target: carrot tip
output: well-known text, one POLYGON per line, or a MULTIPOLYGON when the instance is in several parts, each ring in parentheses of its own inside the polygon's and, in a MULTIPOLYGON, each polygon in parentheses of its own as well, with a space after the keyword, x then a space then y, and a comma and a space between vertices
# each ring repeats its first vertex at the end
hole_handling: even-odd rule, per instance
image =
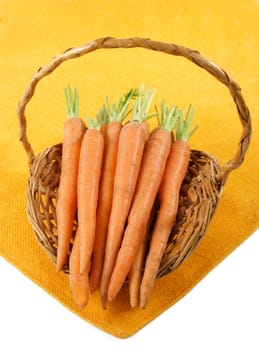
POLYGON ((107 298, 105 296, 101 295, 101 303, 104 310, 108 309, 107 308, 107 298))
POLYGON ((133 309, 134 308, 136 307, 138 302, 137 298, 130 298, 130 305, 133 309))
POLYGON ((82 275, 88 271, 83 265, 82 267, 80 263, 80 272, 79 270, 80 275, 82 275))
POLYGON ((56 265, 56 270, 57 272, 61 272, 63 268, 63 265, 59 262, 57 262, 56 265))
POLYGON ((73 289, 72 290, 73 297, 75 302, 80 309, 82 309, 86 306, 88 302, 89 296, 88 290, 82 289, 80 285, 75 285, 73 289))
POLYGON ((140 307, 141 309, 145 309, 145 308, 147 305, 149 300, 150 294, 151 291, 148 292, 150 293, 145 294, 147 293, 140 293, 140 307))
POLYGON ((114 300, 116 296, 110 293, 109 292, 107 298, 109 302, 110 302, 114 300))
POLYGON ((82 310, 86 307, 87 303, 83 303, 81 304, 77 303, 77 306, 82 310))
POLYGON ((97 290, 97 286, 93 285, 92 286, 90 282, 90 290, 91 294, 94 294, 96 291, 97 290))
POLYGON ((141 309, 145 309, 147 305, 147 300, 140 300, 140 307, 141 309))
POLYGON ((99 283, 97 279, 92 276, 94 275, 90 275, 90 290, 91 294, 95 293, 99 287, 99 283))

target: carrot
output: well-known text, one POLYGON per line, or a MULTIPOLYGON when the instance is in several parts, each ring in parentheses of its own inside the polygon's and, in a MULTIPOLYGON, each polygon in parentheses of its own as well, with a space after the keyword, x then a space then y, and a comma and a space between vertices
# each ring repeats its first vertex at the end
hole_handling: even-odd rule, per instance
POLYGON ((143 241, 144 237, 150 214, 156 198, 166 165, 171 146, 172 130, 176 120, 174 113, 175 109, 174 105, 169 111, 166 107, 164 102, 161 107, 163 112, 162 117, 159 121, 159 127, 151 134, 146 146, 142 162, 141 168, 134 198, 128 218, 128 222, 114 268, 110 281, 108 291, 108 300, 113 300, 121 288, 128 274, 137 253, 143 241))
POLYGON ((121 97, 117 105, 110 106, 108 96, 106 100, 106 104, 99 114, 100 120, 107 120, 107 124, 101 124, 106 126, 104 137, 104 150, 102 170, 99 192, 98 203, 96 218, 96 230, 92 261, 92 265, 90 279, 91 292, 93 293, 99 286, 102 272, 104 257, 106 238, 112 202, 113 187, 119 137, 122 126, 122 122, 125 118, 127 114, 127 110, 130 101, 136 94, 136 89, 131 89, 125 96, 121 97))
POLYGON ((155 200, 155 202, 148 220, 147 225, 144 229, 144 234, 142 243, 136 255, 128 275, 129 292, 130 298, 130 304, 132 308, 136 307, 138 303, 139 297, 140 284, 141 282, 144 264, 144 262, 147 246, 147 238, 153 218, 154 217, 157 206, 155 200))
POLYGON ((148 135, 148 125, 145 121, 149 116, 146 114, 151 104, 155 91, 149 91, 148 89, 144 95, 143 86, 141 86, 138 97, 134 105, 132 118, 122 129, 120 133, 114 180, 114 187, 112 201, 112 206, 109 221, 107 237, 105 249, 105 256, 100 286, 101 298, 103 307, 106 308, 108 286, 116 259, 117 253, 119 249, 126 221, 133 198, 141 164, 143 154, 145 145, 148 135))
POLYGON ((164 174, 159 191, 160 207, 153 231, 149 250, 146 261, 143 278, 141 283, 140 294, 140 307, 143 308, 146 306, 153 288, 154 284, 170 233, 175 222, 176 216, 178 211, 179 195, 181 185, 187 170, 190 158, 190 148, 188 142, 190 136, 196 128, 190 133, 190 128, 194 112, 190 105, 185 119, 183 121, 182 112, 178 111, 179 118, 176 124, 176 141, 173 142, 164 174))
POLYGON ((109 124, 109 119, 107 111, 105 105, 103 105, 99 110, 96 117, 97 122, 100 124, 100 130, 104 138, 105 138, 107 126, 108 122, 109 124))
POLYGON ((82 274, 80 274, 80 233, 78 227, 75 237, 70 257, 69 262, 69 269, 70 273, 69 277, 72 294, 74 301, 78 305, 80 309, 83 309, 88 303, 90 291, 89 281, 88 270, 82 274))
POLYGON ((88 129, 85 133, 82 143, 80 153, 78 175, 78 182, 77 186, 78 194, 78 223, 80 231, 80 273, 84 273, 90 264, 94 244, 96 225, 96 217, 97 205, 102 164, 104 144, 104 139, 102 134, 100 131, 100 125, 97 121, 87 118, 88 129))
POLYGON ((86 127, 83 121, 78 116, 78 110, 79 98, 77 89, 74 90, 74 95, 70 85, 65 90, 65 96, 67 107, 67 114, 68 118, 64 125, 62 151, 62 155, 60 181, 58 191, 56 207, 58 244, 57 247, 57 261, 56 265, 57 271, 61 271, 67 259, 71 241, 75 216, 77 207, 77 180, 79 157, 81 144, 86 127))

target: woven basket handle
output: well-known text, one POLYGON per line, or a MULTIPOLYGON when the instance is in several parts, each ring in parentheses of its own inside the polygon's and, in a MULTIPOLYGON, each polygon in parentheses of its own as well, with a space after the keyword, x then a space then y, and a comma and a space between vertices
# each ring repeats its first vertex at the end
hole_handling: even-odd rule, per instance
POLYGON ((222 166, 220 172, 218 180, 224 184, 230 172, 240 166, 243 161, 250 142, 251 132, 251 122, 249 110, 241 93, 241 90, 237 83, 229 76, 229 74, 210 61, 201 56, 199 52, 185 47, 169 43, 165 43, 143 38, 135 38, 119 39, 108 37, 94 40, 75 48, 71 48, 62 53, 58 54, 50 63, 38 69, 25 91, 19 103, 17 112, 19 123, 20 132, 19 139, 22 143, 28 156, 29 164, 31 164, 35 156, 32 148, 28 140, 26 132, 26 123, 25 110, 28 103, 34 95, 35 89, 39 81, 44 77, 50 74, 63 62, 69 59, 76 58, 98 49, 127 48, 134 48, 139 47, 178 56, 182 56, 204 69, 227 87, 236 105, 239 117, 242 127, 242 131, 237 150, 233 158, 229 162, 222 166))

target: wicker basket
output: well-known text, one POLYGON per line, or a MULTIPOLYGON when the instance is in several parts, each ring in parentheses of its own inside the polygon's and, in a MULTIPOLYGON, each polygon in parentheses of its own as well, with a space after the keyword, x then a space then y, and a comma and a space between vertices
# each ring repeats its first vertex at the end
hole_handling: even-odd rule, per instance
MULTIPOLYGON (((192 150, 191 159, 187 173, 181 189, 179 209, 176 223, 172 230, 157 278, 167 274, 176 268, 187 258, 197 245, 205 233, 217 206, 224 185, 231 171, 239 167, 243 161, 250 142, 251 132, 251 126, 250 113, 242 96, 240 88, 225 71, 203 57, 197 51, 178 45, 160 42, 142 38, 114 39, 116 38, 107 37, 88 42, 82 46, 69 49, 58 55, 48 64, 42 67, 36 72, 20 100, 17 111, 20 130, 20 139, 28 156, 30 173, 28 181, 28 216, 38 241, 53 261, 56 262, 57 233, 55 207, 57 190, 59 183, 62 149, 62 145, 58 144, 48 148, 39 154, 35 156, 26 134, 26 123, 25 110, 34 93, 36 86, 41 79, 51 73, 63 62, 69 59, 76 58, 98 49, 127 48, 134 48, 138 47, 184 57, 204 69, 228 88, 236 106, 242 128, 242 132, 236 154, 228 163, 221 167, 218 162, 212 155, 196 150, 192 150)), ((69 272, 67 263, 63 272, 69 272)), ((75 217, 74 233, 76 229, 77 223, 75 217)))

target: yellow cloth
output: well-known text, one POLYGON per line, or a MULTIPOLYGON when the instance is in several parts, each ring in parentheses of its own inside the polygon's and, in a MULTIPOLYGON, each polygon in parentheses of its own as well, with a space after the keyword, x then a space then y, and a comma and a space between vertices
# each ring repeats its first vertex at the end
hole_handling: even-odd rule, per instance
MULTIPOLYGON (((0 102, 1 148, 0 167, 1 171, 0 194, 0 254, 51 295, 83 319, 118 337, 129 337, 175 303, 252 233, 258 225, 258 177, 258 138, 259 44, 259 4, 257 0, 239 1, 180 1, 154 0, 130 1, 108 0, 70 1, 53 0, 35 1, 31 0, 15 1, 0 0, 0 70, 0 102), (102 311, 98 293, 92 296, 86 310, 79 311, 72 300, 67 277, 61 273, 57 274, 54 266, 36 241, 26 215, 26 183, 28 175, 27 157, 18 139, 18 126, 16 112, 18 102, 33 73, 42 65, 48 63, 54 55, 66 49, 103 36, 126 37, 140 36, 166 42, 172 42, 196 49, 229 72, 240 85, 252 115, 253 127, 253 137, 244 164, 230 175, 215 215, 202 242, 187 261, 175 272, 157 281, 150 303, 145 310, 133 310, 129 307, 127 290, 123 291, 116 302, 110 304, 107 311, 102 311)), ((82 114, 94 115, 107 94, 114 100, 123 92, 144 82, 158 89, 155 100, 158 104, 163 99, 184 108, 191 102, 196 108, 195 118, 200 127, 191 140, 191 147, 213 153, 223 165, 235 154, 241 129, 235 106, 226 88, 205 72, 183 58, 170 56, 142 49, 126 50, 99 50, 84 57, 67 62, 40 83, 27 109, 28 136, 36 154, 47 147, 60 141, 65 114, 63 88, 69 82, 80 90, 80 110, 82 114)))

